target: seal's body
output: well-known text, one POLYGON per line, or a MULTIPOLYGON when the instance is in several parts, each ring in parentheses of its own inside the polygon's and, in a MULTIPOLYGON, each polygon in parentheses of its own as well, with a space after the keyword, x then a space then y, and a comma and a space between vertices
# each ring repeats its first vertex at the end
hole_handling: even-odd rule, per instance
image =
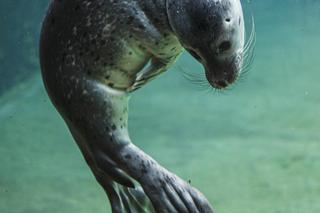
POLYGON ((139 212, 149 211, 144 207, 152 208, 147 202, 145 192, 156 212, 212 212, 212 208, 203 195, 190 185, 162 167, 150 157, 131 143, 127 130, 128 110, 128 93, 137 89, 170 67, 175 61, 185 47, 205 66, 208 80, 212 85, 221 88, 234 80, 241 61, 234 61, 234 56, 241 53, 243 46, 243 23, 242 10, 235 17, 223 17, 232 8, 242 9, 238 0, 219 1, 215 0, 182 0, 178 1, 172 0, 75 0, 71 1, 53 0, 50 6, 42 28, 40 46, 40 56, 42 73, 45 86, 52 101, 64 119, 96 178, 106 192, 111 202, 113 212, 139 212), (229 23, 231 18, 233 24, 228 27, 228 31, 220 26, 226 18, 229 23), (194 30, 200 27, 203 31, 199 38, 194 30), (132 178, 142 186, 143 191, 134 185, 132 178), (212 27, 208 21, 220 20, 212 27), (229 68, 222 70, 210 70, 214 67, 229 68), (232 75, 232 80, 228 74, 230 66, 232 75), (205 45, 201 40, 211 43, 205 45), (201 20, 209 16, 209 20, 201 20), (218 80, 211 80, 218 76, 218 80), (233 36, 220 36, 224 34, 233 36), (229 66, 222 67, 224 63, 229 66))
POLYGON ((54 1, 49 10, 44 26, 46 44, 42 46, 50 49, 50 54, 58 60, 64 61, 67 66, 83 66, 76 68, 77 72, 86 72, 81 74, 83 74, 91 77, 112 88, 124 91, 130 91, 136 88, 137 78, 141 78, 141 71, 150 59, 157 68, 157 73, 147 73, 144 78, 154 76, 160 73, 173 63, 182 50, 181 45, 176 37, 170 29, 167 19, 165 18, 166 12, 164 1, 154 4, 147 1, 130 0, 114 1, 101 0, 99 1, 54 1))

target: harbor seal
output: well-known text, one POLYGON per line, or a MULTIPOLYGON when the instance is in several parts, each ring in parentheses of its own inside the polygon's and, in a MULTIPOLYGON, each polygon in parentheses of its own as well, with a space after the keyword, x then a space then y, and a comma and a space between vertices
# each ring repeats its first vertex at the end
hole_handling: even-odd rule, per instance
POLYGON ((95 177, 108 195, 113 212, 147 212, 151 211, 172 213, 177 212, 214 212, 207 199, 196 189, 163 167, 131 142, 128 132, 128 103, 129 95, 165 71, 174 63, 185 48, 196 59, 203 64, 208 82, 217 89, 222 89, 235 81, 241 69, 244 49, 244 23, 241 5, 239 0, 120 0, 75 0, 71 1, 52 0, 43 23, 40 41, 40 61, 44 85, 52 102, 63 118, 95 177))

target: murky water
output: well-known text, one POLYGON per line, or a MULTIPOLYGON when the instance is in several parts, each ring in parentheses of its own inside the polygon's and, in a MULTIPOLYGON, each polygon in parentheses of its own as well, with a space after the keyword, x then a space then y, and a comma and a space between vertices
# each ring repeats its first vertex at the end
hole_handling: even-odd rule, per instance
MULTIPOLYGON (((315 213, 320 212, 320 123, 320 60, 319 56, 320 44, 320 1, 312 0, 293 0, 271 1, 255 0, 250 5, 254 14, 257 34, 255 58, 251 71, 232 90, 221 93, 199 90, 198 86, 183 78, 182 71, 202 74, 202 67, 187 54, 183 55, 176 65, 165 74, 132 95, 130 106, 130 133, 134 142, 162 164, 201 190, 215 207, 216 212, 227 213, 315 213)), ((0 83, 18 79, 13 87, 3 88, 0 102, 0 213, 84 212, 110 212, 107 199, 83 160, 64 123, 49 101, 42 84, 38 66, 33 70, 26 70, 21 73, 31 73, 21 78, 16 77, 14 72, 7 72, 8 66, 4 67, 0 65, 0 72, 8 74, 0 76, 0 83)), ((10 13, 6 12, 2 25, 22 32, 25 28, 10 18, 10 13)), ((12 67, 19 66, 20 53, 15 60, 5 50, 5 46, 0 47, 0 60, 12 58, 12 67)), ((42 2, 36 12, 38 19, 31 19, 35 29, 39 29, 45 6, 42 2)), ((12 9, 22 9, 23 0, 8 3, 12 9)), ((25 32, 36 36, 30 40, 37 49, 37 32, 25 32)), ((33 61, 37 64, 36 51, 30 53, 33 61)), ((24 19, 31 18, 25 15, 12 17, 24 19)), ((5 35, 9 32, 4 28, 0 33, 5 35)), ((20 52, 20 48, 13 48, 12 52, 20 52)))

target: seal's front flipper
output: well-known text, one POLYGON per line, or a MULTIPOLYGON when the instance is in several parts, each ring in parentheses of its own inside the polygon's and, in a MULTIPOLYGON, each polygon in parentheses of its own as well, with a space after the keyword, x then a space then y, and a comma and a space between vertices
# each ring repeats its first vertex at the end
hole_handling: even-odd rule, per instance
POLYGON ((126 90, 129 92, 131 92, 136 90, 140 88, 152 80, 160 74, 166 71, 169 65, 170 64, 160 61, 162 60, 156 59, 152 59, 149 66, 141 73, 139 73, 134 83, 131 87, 126 90))
POLYGON ((161 58, 155 57, 155 56, 151 59, 150 64, 142 73, 138 73, 138 74, 134 83, 131 87, 127 89, 128 93, 136 90, 140 88, 161 74, 169 69, 169 68, 176 60, 181 53, 180 52, 178 53, 166 58, 161 58))

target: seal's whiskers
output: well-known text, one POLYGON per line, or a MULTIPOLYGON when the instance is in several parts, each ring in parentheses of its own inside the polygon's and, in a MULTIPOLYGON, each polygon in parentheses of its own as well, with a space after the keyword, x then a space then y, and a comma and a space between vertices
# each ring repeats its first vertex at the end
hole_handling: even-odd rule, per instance
POLYGON ((251 32, 249 38, 244 47, 242 51, 242 57, 243 63, 241 67, 240 72, 241 73, 240 78, 243 78, 247 74, 251 67, 255 57, 254 51, 255 52, 256 34, 255 27, 254 18, 252 15, 252 27, 251 32))
POLYGON ((206 80, 205 76, 202 72, 200 73, 191 73, 185 70, 181 65, 177 64, 175 65, 177 68, 183 75, 183 77, 194 85, 196 85, 198 90, 204 90, 204 91, 211 87, 207 80, 206 80))

